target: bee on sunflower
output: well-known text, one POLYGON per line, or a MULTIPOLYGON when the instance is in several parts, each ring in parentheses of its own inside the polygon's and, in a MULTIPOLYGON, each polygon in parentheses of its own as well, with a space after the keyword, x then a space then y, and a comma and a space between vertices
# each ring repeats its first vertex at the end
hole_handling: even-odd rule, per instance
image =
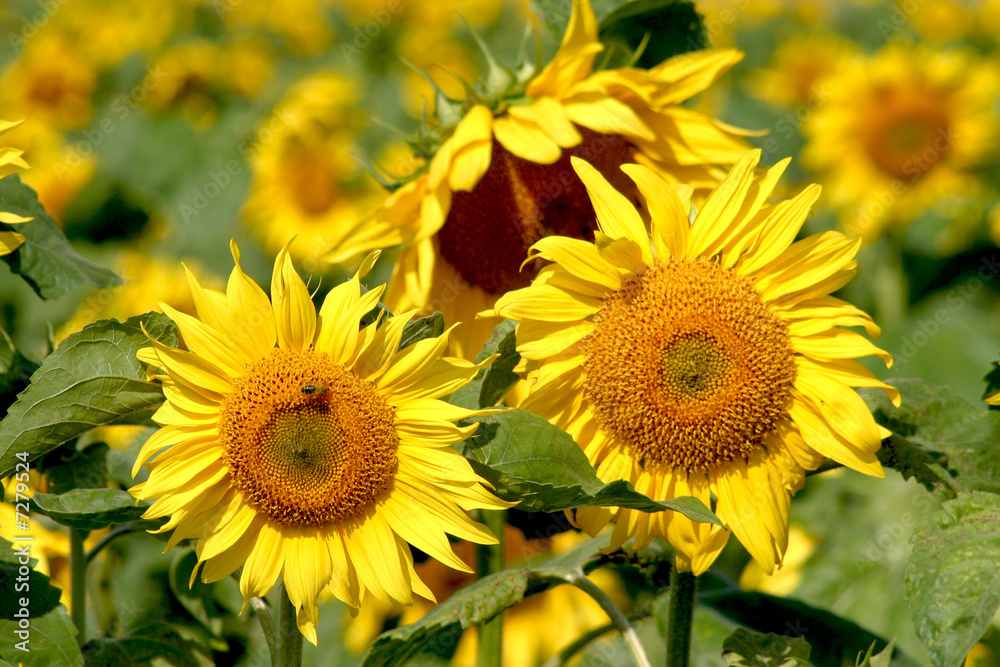
POLYGON ((415 145, 427 163, 396 185, 383 204, 362 219, 326 257, 333 263, 346 262, 377 247, 403 246, 387 290, 386 304, 394 310, 442 311, 447 322, 465 322, 456 332, 454 353, 468 359, 476 355, 498 321, 490 318, 475 320, 475 313, 489 309, 504 292, 528 285, 538 267, 521 270, 528 248, 539 239, 556 234, 591 240, 596 226, 593 208, 569 161, 574 156, 584 157, 623 191, 631 187, 617 168, 623 163, 640 162, 671 183, 688 183, 699 196, 713 187, 748 148, 743 131, 680 105, 708 86, 743 57, 735 50, 705 50, 680 54, 650 68, 626 67, 594 71, 596 59, 604 48, 598 38, 598 23, 588 0, 576 0, 561 47, 543 70, 526 63, 513 71, 498 66, 491 54, 484 89, 472 91, 464 101, 437 95, 435 124, 415 145))

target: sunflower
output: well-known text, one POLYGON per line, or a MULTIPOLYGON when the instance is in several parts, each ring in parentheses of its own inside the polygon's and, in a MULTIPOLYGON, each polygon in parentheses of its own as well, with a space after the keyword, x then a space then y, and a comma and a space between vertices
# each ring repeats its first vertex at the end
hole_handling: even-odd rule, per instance
MULTIPOLYGON (((19 172, 29 167, 22 157, 23 152, 12 148, 0 147, 0 179, 19 172)), ((12 231, 0 230, 0 256, 12 253, 24 243, 25 239, 24 235, 12 231)), ((0 210, 0 223, 7 224, 18 224, 30 221, 33 218, 27 218, 13 213, 0 210)), ((0 120, 0 135, 18 126, 23 121, 11 122, 0 120)))
POLYGON ((251 149, 253 183, 244 211, 246 223, 268 251, 277 253, 290 235, 301 233, 301 237, 291 250, 293 260, 302 262, 306 271, 314 272, 322 268, 318 257, 332 245, 339 243, 347 231, 377 202, 377 185, 361 171, 350 150, 362 121, 356 111, 359 83, 343 74, 321 70, 298 82, 278 105, 276 113, 258 130, 259 141, 251 149))
POLYGON ((473 320, 476 312, 491 308, 501 293, 527 285, 536 268, 518 272, 532 243, 552 233, 591 239, 595 213, 569 163, 571 156, 584 156, 623 189, 629 186, 616 169, 624 162, 640 162, 671 182, 690 183, 698 193, 706 192, 724 176, 725 172, 748 148, 739 131, 679 104, 705 89, 742 57, 737 51, 704 51, 681 54, 647 70, 632 67, 592 72, 600 45, 595 16, 587 0, 576 1, 561 47, 540 74, 523 79, 492 64, 488 79, 510 87, 450 105, 440 95, 436 106, 440 125, 431 129, 433 137, 447 137, 428 155, 428 165, 399 187, 332 250, 327 259, 339 264, 374 248, 397 244, 404 245, 387 290, 387 305, 398 310, 442 311, 447 321, 463 321, 454 349, 459 356, 474 357, 498 321, 494 319, 473 320))
POLYGON ((315 645, 319 600, 334 596, 356 608, 368 594, 388 604, 410 605, 413 593, 432 600, 433 594, 414 572, 409 543, 457 569, 469 569, 451 549, 445 532, 479 543, 494 543, 495 538, 461 510, 510 507, 490 494, 464 458, 450 447, 470 435, 476 426, 458 427, 451 422, 481 413, 457 408, 437 399, 458 389, 486 365, 443 356, 448 333, 397 350, 409 312, 359 329, 359 320, 377 305, 382 288, 361 294, 360 280, 378 257, 373 252, 351 280, 331 290, 317 315, 305 284, 295 271, 286 249, 277 256, 271 284, 272 301, 241 269, 236 244, 231 245, 235 263, 225 294, 203 288, 193 276, 188 276, 199 317, 187 316, 162 303, 191 352, 170 348, 154 340, 138 354, 162 383, 166 400, 153 419, 162 426, 142 448, 132 474, 145 464, 150 476, 131 490, 138 499, 160 498, 143 514, 147 518, 171 517, 160 530, 173 532, 166 547, 193 537, 203 582, 218 581, 242 566, 240 584, 245 600, 268 593, 280 573, 303 634, 315 645))
POLYGON ((888 227, 905 224, 922 211, 951 196, 975 197, 979 182, 972 170, 990 156, 998 134, 993 104, 1000 87, 996 72, 967 51, 939 51, 896 43, 871 57, 859 58, 822 82, 828 98, 802 125, 807 142, 802 154, 803 163, 828 184, 831 204, 840 211, 844 231, 871 240, 888 227))
MULTIPOLYGON (((775 49, 769 66, 756 72, 750 77, 748 88, 750 93, 774 106, 794 108, 804 106, 803 112, 816 108, 824 101, 826 94, 821 82, 828 75, 839 70, 860 52, 857 45, 835 33, 816 32, 792 36, 784 41, 775 49), (809 58, 803 58, 802 53, 809 53, 809 58)), ((775 127, 778 133, 783 134, 788 131, 783 127, 775 127)))
MULTIPOLYGON (((507 294, 496 303, 495 315, 517 320, 517 346, 534 385, 520 407, 535 412, 573 435, 604 480, 627 479, 641 492, 658 499, 691 495, 709 504, 714 495, 716 513, 769 575, 780 562, 787 547, 790 494, 803 484, 803 471, 817 467, 826 457, 871 476, 884 476, 875 453, 884 434, 851 386, 882 387, 896 404, 900 395, 851 358, 875 354, 891 364, 891 357, 858 333, 839 327, 862 326, 873 336, 881 333, 867 315, 829 294, 847 283, 857 270, 853 257, 861 243, 832 230, 792 243, 820 190, 812 185, 792 199, 768 208, 763 205, 789 161, 782 161, 758 179, 753 178, 761 151, 752 151, 739 161, 689 224, 689 205, 670 185, 643 165, 623 166, 643 196, 651 218, 652 240, 636 208, 589 164, 573 160, 596 208, 599 229, 595 243, 561 237, 546 238, 533 245, 532 256, 550 261, 530 286, 507 294)), ((679 570, 705 572, 730 535, 717 525, 696 523, 675 512, 649 513, 620 509, 610 545, 614 550, 634 536, 633 548, 643 548, 658 534, 674 546, 679 570)), ((614 517, 609 508, 580 508, 575 520, 592 535, 614 517)))

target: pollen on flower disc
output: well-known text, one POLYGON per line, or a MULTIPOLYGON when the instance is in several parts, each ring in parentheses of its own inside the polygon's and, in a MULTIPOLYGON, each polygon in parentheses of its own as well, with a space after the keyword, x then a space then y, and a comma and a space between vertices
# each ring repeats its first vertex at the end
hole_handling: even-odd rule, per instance
POLYGON ((591 163, 619 190, 628 193, 634 191, 634 186, 618 167, 632 160, 629 143, 622 136, 601 134, 582 128, 577 128, 584 140, 578 146, 564 150, 559 160, 552 164, 537 164, 515 156, 493 139, 491 164, 472 192, 454 192, 447 220, 437 234, 441 257, 459 273, 465 281, 495 295, 529 285, 538 268, 530 265, 521 268, 531 245, 543 237, 557 235, 592 240, 596 224, 596 217, 586 190, 570 163, 570 156, 579 156, 591 163))
POLYGON ((710 260, 701 258, 658 263, 611 295, 594 319, 596 328, 584 339, 584 392, 602 429, 644 466, 700 471, 752 454, 787 416, 787 406, 796 369, 784 322, 765 306, 751 281, 710 260))
POLYGON ((248 369, 248 373, 234 382, 234 390, 223 403, 219 423, 220 439, 233 483, 250 505, 283 526, 323 525, 357 516, 379 495, 390 490, 397 463, 398 436, 394 424, 394 412, 370 382, 361 378, 348 368, 333 363, 327 355, 310 351, 299 353, 276 349, 248 369))

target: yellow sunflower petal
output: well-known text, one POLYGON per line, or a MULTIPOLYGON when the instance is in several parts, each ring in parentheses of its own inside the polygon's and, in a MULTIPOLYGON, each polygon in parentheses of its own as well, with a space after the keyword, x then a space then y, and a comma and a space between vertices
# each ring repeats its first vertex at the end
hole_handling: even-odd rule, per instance
POLYGON ((315 309, 306 286, 294 269, 287 245, 278 253, 272 275, 271 296, 279 348, 301 351, 312 344, 315 336, 317 318, 315 309))

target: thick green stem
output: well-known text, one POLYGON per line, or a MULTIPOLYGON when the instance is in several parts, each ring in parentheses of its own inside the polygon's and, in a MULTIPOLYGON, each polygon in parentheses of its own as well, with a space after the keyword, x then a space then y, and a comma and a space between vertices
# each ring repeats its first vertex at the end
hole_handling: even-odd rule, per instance
POLYGON ((71 619, 78 632, 77 640, 81 647, 86 643, 86 573, 87 561, 84 546, 86 532, 71 527, 70 532, 70 585, 71 619))
POLYGON ((271 665, 278 665, 278 638, 274 623, 268 606, 265 600, 259 597, 253 597, 250 601, 251 606, 255 613, 261 626, 268 648, 270 657, 271 665))
MULTIPOLYGON (((479 577, 483 578, 504 568, 504 529, 506 521, 506 511, 480 510, 480 520, 487 525, 500 542, 495 545, 476 545, 476 564, 479 577)), ((478 624, 478 667, 502 667, 503 617, 501 613, 486 623, 478 624)))
POLYGON ((578 576, 567 579, 570 583, 591 596, 601 607, 621 634, 632 656, 636 667, 651 667, 650 663, 636 632, 620 609, 611 601, 603 591, 584 576, 582 570, 578 576))
POLYGON ((670 584, 669 614, 667 628, 667 667, 687 667, 689 662, 693 615, 696 595, 696 576, 690 572, 679 572, 675 566, 671 571, 670 584))
POLYGON ((281 603, 279 614, 279 625, 278 654, 277 667, 300 667, 302 659, 302 647, 303 637, 297 626, 297 613, 295 607, 290 600, 283 584, 280 591, 281 603))

